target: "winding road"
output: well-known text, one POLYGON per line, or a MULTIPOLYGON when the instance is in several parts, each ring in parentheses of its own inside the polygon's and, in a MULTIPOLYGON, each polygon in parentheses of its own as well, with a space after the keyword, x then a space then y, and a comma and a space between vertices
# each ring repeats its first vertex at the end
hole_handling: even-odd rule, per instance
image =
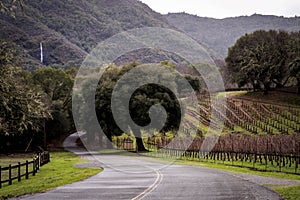
POLYGON ((75 142, 78 137, 76 133, 65 139, 64 145, 66 149, 82 156, 89 160, 91 166, 104 166, 104 171, 94 176, 83 181, 63 186, 41 194, 23 196, 17 199, 32 200, 72 200, 112 200, 129 199, 133 200, 142 199, 161 200, 159 199, 170 200, 180 199, 191 200, 219 200, 229 199, 232 200, 250 199, 273 200, 282 199, 279 195, 269 189, 229 173, 207 168, 178 165, 166 165, 138 157, 113 155, 88 154, 85 150, 75 147, 75 142))

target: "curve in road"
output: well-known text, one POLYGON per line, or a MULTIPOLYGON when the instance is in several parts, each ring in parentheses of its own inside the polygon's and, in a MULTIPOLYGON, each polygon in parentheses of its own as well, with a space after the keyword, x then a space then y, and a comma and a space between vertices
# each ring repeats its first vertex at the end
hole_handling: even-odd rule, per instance
POLYGON ((55 199, 90 200, 114 200, 129 199, 133 200, 144 199, 160 199, 173 200, 177 199, 206 200, 227 200, 253 199, 260 200, 275 200, 282 199, 278 194, 264 187, 238 177, 222 171, 213 169, 198 167, 178 165, 170 165, 166 166, 157 162, 152 162, 141 158, 129 156, 109 155, 103 155, 96 153, 89 154, 83 149, 76 147, 75 142, 79 134, 73 134, 65 140, 64 146, 67 150, 75 153, 89 160, 95 166, 104 166, 104 171, 86 180, 60 187, 50 191, 40 194, 21 197, 17 199, 32 200, 51 200, 55 199))

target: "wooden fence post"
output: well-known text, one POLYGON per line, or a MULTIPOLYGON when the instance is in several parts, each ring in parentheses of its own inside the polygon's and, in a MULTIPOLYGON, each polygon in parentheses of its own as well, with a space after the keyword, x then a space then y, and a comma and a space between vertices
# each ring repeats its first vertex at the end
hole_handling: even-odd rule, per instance
POLYGON ((22 181, 21 180, 21 164, 22 163, 18 162, 18 182, 22 181))
POLYGON ((26 160, 26 173, 25 178, 28 179, 29 178, 28 171, 28 160, 26 160))
POLYGON ((34 157, 33 160, 33 176, 35 176, 36 168, 36 157, 34 157))
POLYGON ((0 188, 2 188, 2 167, 0 165, 0 188))
POLYGON ((300 150, 300 141, 298 144, 298 147, 296 151, 295 152, 296 156, 295 154, 295 173, 297 173, 299 161, 300 157, 299 158, 300 150))
POLYGON ((232 167, 234 164, 234 156, 233 158, 234 145, 232 136, 230 133, 231 145, 231 155, 232 167))
POLYGON ((41 153, 39 153, 38 156, 38 165, 37 169, 38 171, 41 165, 41 153))
POLYGON ((12 172, 11 163, 9 166, 9 185, 12 185, 12 172))
POLYGON ((297 173, 298 163, 299 158, 296 154, 295 156, 295 173, 297 173))
POLYGON ((45 152, 42 152, 41 155, 40 162, 40 166, 43 166, 45 162, 45 152))
POLYGON ((280 150, 279 155, 279 170, 281 173, 282 169, 281 167, 282 157, 282 144, 280 140, 279 145, 279 152, 280 150))

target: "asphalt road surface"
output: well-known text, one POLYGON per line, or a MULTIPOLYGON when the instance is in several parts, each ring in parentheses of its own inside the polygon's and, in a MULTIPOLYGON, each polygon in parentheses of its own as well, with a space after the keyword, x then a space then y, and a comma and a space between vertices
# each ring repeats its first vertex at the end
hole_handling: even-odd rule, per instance
POLYGON ((93 166, 104 166, 104 171, 94 176, 83 181, 60 187, 42 194, 24 196, 17 199, 32 200, 105 200, 113 200, 128 199, 135 200, 139 199, 152 200, 174 200, 178 199, 191 200, 225 200, 223 199, 233 200, 250 199, 273 200, 282 199, 278 194, 264 187, 219 170, 197 167, 177 165, 166 165, 159 163, 136 157, 113 155, 90 155, 84 150, 74 147, 76 138, 79 136, 75 134, 65 140, 64 144, 67 150, 77 153, 90 160, 93 166))

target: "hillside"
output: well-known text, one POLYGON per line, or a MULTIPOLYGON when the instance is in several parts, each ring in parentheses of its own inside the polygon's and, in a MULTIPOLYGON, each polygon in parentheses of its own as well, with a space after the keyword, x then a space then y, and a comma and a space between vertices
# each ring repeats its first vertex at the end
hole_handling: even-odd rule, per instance
POLYGON ((135 28, 148 26, 153 27, 171 27, 163 16, 151 10, 147 5, 135 0, 98 0, 86 1, 82 0, 74 1, 65 1, 53 0, 49 1, 31 0, 24 0, 24 9, 16 12, 16 19, 6 14, 0 13, 0 39, 9 41, 18 46, 20 52, 19 57, 22 53, 26 58, 23 64, 25 68, 30 68, 34 64, 34 68, 39 67, 40 53, 39 45, 42 41, 44 48, 44 65, 50 65, 54 66, 59 65, 69 66, 75 64, 80 64, 89 51, 101 41, 121 31, 135 28))
POLYGON ((185 13, 175 13, 166 15, 169 23, 188 34, 199 42, 205 45, 211 49, 218 54, 221 58, 225 58, 227 55, 228 48, 234 45, 235 41, 240 37, 247 33, 251 33, 259 29, 267 30, 271 29, 291 31, 300 31, 300 17, 288 18, 273 16, 261 15, 255 14, 251 16, 244 16, 231 18, 219 19, 208 18, 200 17, 194 15, 190 15, 185 13))
MULTIPOLYGON (((241 17, 221 19, 203 18, 183 13, 163 15, 155 12, 145 4, 137 0, 96 0, 86 1, 82 0, 72 1, 71 0, 65 1, 53 0, 49 1, 31 0, 24 0, 24 8, 16 11, 16 17, 0 12, 0 42, 3 40, 10 42, 17 51, 17 59, 23 67, 30 70, 43 66, 63 67, 78 66, 92 49, 100 42, 122 31, 134 28, 147 27, 160 27, 169 28, 182 31, 193 37, 209 51, 210 55, 219 66, 224 65, 222 60, 227 54, 227 49, 235 43, 236 39, 247 33, 251 32, 258 29, 281 29, 291 31, 300 31, 300 18, 287 18, 272 16, 255 15, 248 17, 241 17), (44 63, 40 64, 40 43, 43 43, 44 55, 44 63)), ((128 54, 129 57, 122 57, 122 61, 127 62, 133 60, 158 62, 162 60, 170 60, 176 62, 176 56, 170 54, 146 50, 136 53, 133 52, 128 54)))

